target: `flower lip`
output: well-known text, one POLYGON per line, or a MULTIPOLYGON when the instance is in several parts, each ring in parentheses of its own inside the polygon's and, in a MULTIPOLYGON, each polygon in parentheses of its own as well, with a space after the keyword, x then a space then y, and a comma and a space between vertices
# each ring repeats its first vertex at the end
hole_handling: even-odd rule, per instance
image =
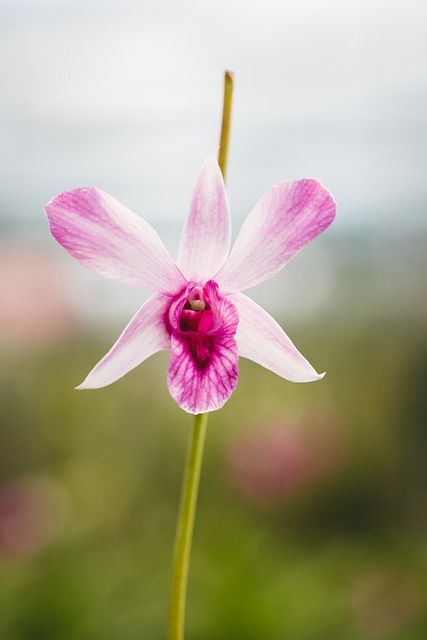
POLYGON ((168 372, 168 387, 172 396, 180 406, 190 413, 202 413, 220 408, 231 395, 236 386, 238 377, 238 351, 235 337, 239 319, 236 307, 230 300, 220 294, 218 284, 211 279, 204 284, 190 282, 187 287, 171 305, 168 316, 169 328, 171 339, 171 359, 168 372), (197 300, 202 301, 206 307, 200 311, 195 311, 190 307, 197 300))

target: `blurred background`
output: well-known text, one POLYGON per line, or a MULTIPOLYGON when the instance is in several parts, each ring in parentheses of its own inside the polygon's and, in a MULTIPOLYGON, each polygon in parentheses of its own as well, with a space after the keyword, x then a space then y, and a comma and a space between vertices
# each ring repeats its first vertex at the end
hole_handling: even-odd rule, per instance
POLYGON ((186 442, 192 420, 175 406, 166 389, 167 354, 157 355, 111 387, 89 393, 72 390, 109 348, 148 293, 101 279, 72 260, 50 237, 41 207, 57 193, 78 186, 98 185, 155 225, 174 257, 198 172, 204 157, 219 144, 224 69, 235 72, 235 95, 227 186, 235 231, 263 192, 273 183, 293 178, 316 177, 334 194, 338 204, 337 222, 272 280, 249 293, 276 317, 316 370, 329 370, 322 382, 296 386, 247 361, 242 361, 238 388, 223 410, 210 418, 190 576, 186 637, 190 640, 424 640, 427 636, 427 464, 427 339, 426 335, 427 159, 426 8, 419 0, 324 0, 182 2, 130 0, 3 0, 0 6, 0 514, 0 638, 7 640, 157 640, 165 637, 171 556, 186 442))

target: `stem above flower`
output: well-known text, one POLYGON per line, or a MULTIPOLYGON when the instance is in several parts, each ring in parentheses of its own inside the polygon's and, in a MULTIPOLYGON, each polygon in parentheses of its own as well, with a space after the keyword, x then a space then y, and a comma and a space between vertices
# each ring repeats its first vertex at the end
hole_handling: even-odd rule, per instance
POLYGON ((233 83, 234 77, 232 72, 226 71, 224 78, 224 92, 223 111, 219 153, 218 162, 225 182, 226 174, 228 153, 229 139, 231 123, 232 98, 233 96, 233 83))

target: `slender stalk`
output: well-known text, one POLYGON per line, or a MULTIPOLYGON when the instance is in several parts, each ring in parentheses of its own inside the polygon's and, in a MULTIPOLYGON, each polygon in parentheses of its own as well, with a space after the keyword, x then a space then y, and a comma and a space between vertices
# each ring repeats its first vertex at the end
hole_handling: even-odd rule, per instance
POLYGON ((186 593, 189 562, 199 483, 208 414, 200 414, 195 416, 194 428, 191 434, 188 450, 186 468, 183 483, 180 508, 176 534, 173 567, 169 615, 169 640, 182 640, 184 636, 184 628, 186 593))
MULTIPOLYGON (((168 640, 183 640, 184 636, 185 607, 190 555, 196 508, 207 422, 209 414, 199 414, 195 416, 194 428, 191 432, 183 481, 175 541, 170 598, 169 615, 168 640)), ((233 74, 225 71, 224 92, 224 100, 219 157, 218 162, 224 178, 225 176, 230 128, 230 121, 232 101, 233 74)))
POLYGON ((226 70, 224 78, 224 95, 223 108, 222 123, 220 141, 220 145, 218 162, 225 181, 226 175, 227 163, 229 140, 231 121, 232 100, 233 94, 233 73, 226 70))

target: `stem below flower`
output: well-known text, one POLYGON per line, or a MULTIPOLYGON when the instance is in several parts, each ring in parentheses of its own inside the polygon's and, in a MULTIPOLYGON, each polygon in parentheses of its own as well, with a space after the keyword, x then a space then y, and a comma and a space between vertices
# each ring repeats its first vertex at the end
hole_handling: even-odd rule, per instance
POLYGON ((192 432, 188 450, 186 468, 183 483, 179 515, 176 534, 173 567, 169 615, 169 640, 182 640, 184 636, 185 602, 189 562, 199 483, 208 414, 200 414, 195 416, 194 428, 192 432))
MULTIPOLYGON (((207 422, 209 414, 197 414, 195 418, 194 426, 189 443, 188 454, 183 482, 179 514, 175 539, 169 613, 168 640, 183 640, 184 636, 185 605, 190 554, 200 476, 207 422)), ((233 85, 233 73, 226 71, 224 81, 224 97, 222 123, 218 162, 225 181, 230 128, 233 85)))

